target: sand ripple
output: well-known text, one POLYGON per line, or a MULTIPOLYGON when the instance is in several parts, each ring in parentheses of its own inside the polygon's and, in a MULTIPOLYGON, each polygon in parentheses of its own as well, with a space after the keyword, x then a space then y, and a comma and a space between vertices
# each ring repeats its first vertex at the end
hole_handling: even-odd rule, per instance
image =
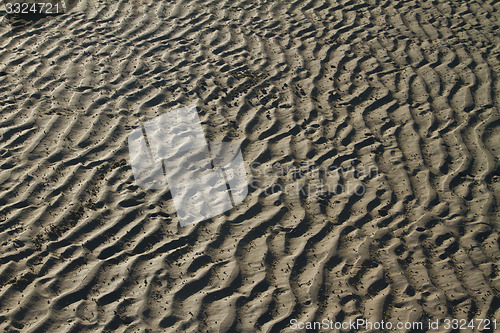
POLYGON ((500 8, 496 1, 212 1, 84 1, 71 1, 68 13, 36 20, 1 19, 0 35, 0 330, 7 332, 82 332, 111 331, 172 332, 285 332, 291 320, 353 320, 361 316, 372 321, 416 321, 431 318, 500 318, 499 246, 500 70, 499 36, 500 8), (358 196, 352 191, 293 194, 272 186, 287 182, 306 187, 319 180, 310 174, 290 182, 291 175, 266 176, 239 207, 217 217, 187 228, 179 228, 169 190, 143 191, 134 181, 128 158, 127 136, 136 126, 174 107, 197 104, 209 141, 239 141, 246 163, 260 163, 260 171, 277 165, 289 170, 301 162, 321 168, 358 166, 376 170, 359 177, 340 173, 328 179, 329 184, 363 185, 367 192, 358 196))

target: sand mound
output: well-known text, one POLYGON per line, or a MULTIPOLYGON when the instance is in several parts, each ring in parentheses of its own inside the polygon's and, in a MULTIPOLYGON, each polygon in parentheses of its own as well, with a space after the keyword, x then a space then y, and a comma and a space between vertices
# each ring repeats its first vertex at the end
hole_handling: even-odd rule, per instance
POLYGON ((94 332, 98 331, 157 332, 290 332, 290 321, 334 320, 345 322, 361 317, 374 321, 423 321, 439 319, 500 318, 499 242, 500 74, 499 4, 493 1, 149 1, 68 1, 68 13, 21 21, 5 15, 0 24, 0 330, 7 332, 94 332), (142 123, 176 107, 197 104, 207 140, 239 142, 253 182, 243 203, 226 213, 194 225, 180 228, 169 190, 142 190, 135 182, 128 155, 127 136, 142 123))

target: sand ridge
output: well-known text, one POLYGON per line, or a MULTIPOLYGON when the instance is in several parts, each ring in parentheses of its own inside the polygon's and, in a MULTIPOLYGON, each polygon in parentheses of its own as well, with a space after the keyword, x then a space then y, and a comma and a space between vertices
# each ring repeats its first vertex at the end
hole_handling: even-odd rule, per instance
POLYGON ((493 1, 147 1, 107 1, 80 0, 66 14, 21 22, 4 16, 0 28, 0 330, 8 332, 184 332, 288 332, 291 319, 347 321, 361 316, 373 321, 424 321, 430 318, 499 318, 498 246, 500 129, 499 105, 499 4, 493 1), (173 108, 196 103, 208 141, 239 141, 250 174, 260 181, 241 205, 225 214, 183 229, 178 225, 169 190, 144 191, 135 183, 128 157, 127 137, 135 127, 173 108), (262 175, 279 167, 296 171, 302 165, 325 168, 374 167, 377 172, 361 174, 333 172, 325 181, 331 185, 351 186, 349 191, 299 193, 300 187, 319 183, 313 173, 262 175), (355 195, 354 186, 363 185, 367 193, 355 195), (292 184, 287 193, 274 185, 292 184))

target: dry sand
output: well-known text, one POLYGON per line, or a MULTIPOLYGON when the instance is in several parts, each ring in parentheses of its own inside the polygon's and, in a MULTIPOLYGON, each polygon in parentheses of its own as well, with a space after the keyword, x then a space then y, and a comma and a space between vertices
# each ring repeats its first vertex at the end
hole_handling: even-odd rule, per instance
POLYGON ((0 18, 0 332, 289 332, 290 320, 317 320, 426 321, 430 319, 500 319, 499 239, 500 75, 500 4, 494 0, 474 1, 374 1, 260 1, 100 1, 68 1, 68 13, 39 19, 0 18), (180 228, 169 190, 145 191, 136 185, 129 162, 127 135, 143 122, 176 107, 197 104, 208 140, 239 142, 252 178, 274 166, 292 170, 305 162, 318 168, 355 166, 376 171, 359 175, 334 173, 324 180, 330 185, 343 184, 346 191, 297 193, 295 186, 316 184, 321 179, 310 172, 295 180, 289 174, 264 175, 239 207, 195 225, 180 228), (353 186, 364 186, 366 194, 353 193, 353 186))

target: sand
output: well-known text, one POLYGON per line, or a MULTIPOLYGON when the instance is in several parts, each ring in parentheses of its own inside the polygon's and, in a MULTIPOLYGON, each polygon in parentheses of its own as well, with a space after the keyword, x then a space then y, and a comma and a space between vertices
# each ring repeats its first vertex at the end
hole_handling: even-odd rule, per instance
POLYGON ((178 1, 80 1, 66 1, 67 13, 55 16, 21 18, 2 15, 0 26, 0 332, 292 332, 291 322, 331 320, 341 322, 363 318, 371 321, 422 322, 451 319, 500 319, 499 239, 500 151, 500 4, 495 1, 385 1, 178 1), (136 184, 130 164, 127 137, 137 126, 170 110, 196 104, 207 140, 239 143, 252 184, 247 197, 237 207, 199 223, 181 228, 169 189, 145 190, 136 184))

